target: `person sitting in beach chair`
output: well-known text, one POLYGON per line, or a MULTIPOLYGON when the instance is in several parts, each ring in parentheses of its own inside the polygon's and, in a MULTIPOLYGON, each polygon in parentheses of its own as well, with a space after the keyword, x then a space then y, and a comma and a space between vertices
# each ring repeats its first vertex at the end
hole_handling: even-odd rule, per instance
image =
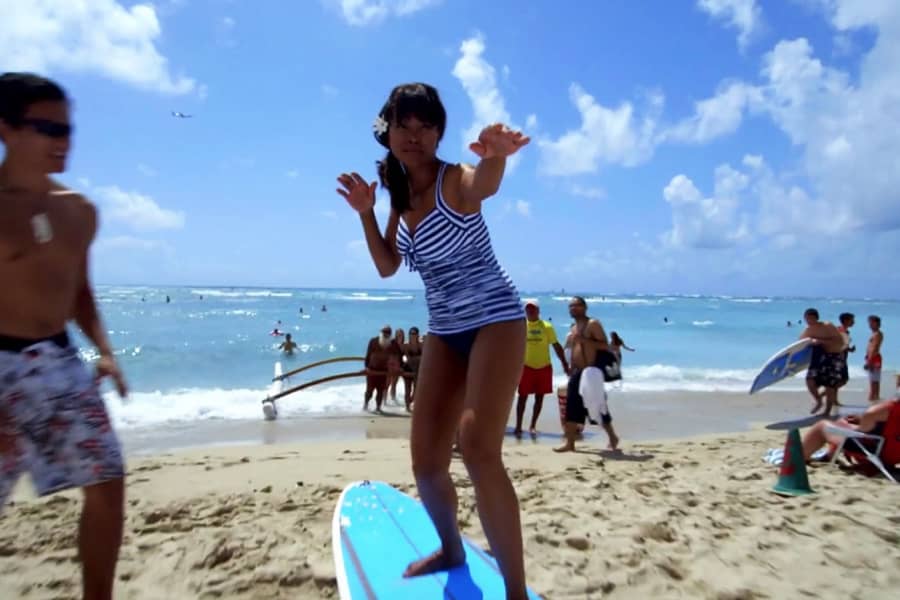
POLYGON ((885 465, 889 468, 900 463, 900 397, 872 405, 859 415, 850 415, 835 422, 824 420, 818 422, 804 434, 802 443, 804 459, 808 461, 814 452, 827 443, 831 446, 829 453, 833 462, 841 451, 853 462, 859 464, 870 464, 882 471, 888 478, 896 481, 887 471, 885 465))

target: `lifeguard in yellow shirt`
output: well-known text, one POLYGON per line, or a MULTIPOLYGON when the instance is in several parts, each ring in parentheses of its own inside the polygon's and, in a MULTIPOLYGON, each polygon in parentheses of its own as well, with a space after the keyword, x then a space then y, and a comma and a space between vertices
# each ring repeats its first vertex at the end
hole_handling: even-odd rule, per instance
POLYGON ((516 422, 515 435, 520 436, 522 432, 522 422, 528 396, 534 393, 535 401, 529 432, 532 436, 537 434, 537 423, 542 407, 544 395, 553 392, 553 374, 549 349, 552 345, 567 375, 570 369, 563 348, 559 342, 552 324, 540 319, 540 309, 536 300, 528 300, 525 305, 527 335, 526 340, 526 350, 523 370, 518 388, 518 400, 516 410, 516 422))

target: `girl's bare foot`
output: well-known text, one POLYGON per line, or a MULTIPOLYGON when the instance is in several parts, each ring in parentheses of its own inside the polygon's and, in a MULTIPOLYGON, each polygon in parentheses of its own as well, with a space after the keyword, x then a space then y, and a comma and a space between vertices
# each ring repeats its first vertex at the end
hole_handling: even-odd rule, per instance
POLYGON ((465 552, 460 544, 459 549, 451 554, 445 554, 443 549, 439 549, 430 555, 422 559, 413 562, 408 565, 403 575, 408 578, 448 570, 465 563, 465 552))
POLYGON ((554 452, 562 453, 563 452, 574 452, 575 450, 574 444, 570 444, 569 443, 557 448, 553 448, 554 452))

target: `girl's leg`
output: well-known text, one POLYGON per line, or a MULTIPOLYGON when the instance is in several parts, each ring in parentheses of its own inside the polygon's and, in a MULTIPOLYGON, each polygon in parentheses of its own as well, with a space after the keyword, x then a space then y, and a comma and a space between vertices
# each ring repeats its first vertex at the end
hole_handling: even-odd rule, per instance
POLYGON ((523 320, 485 325, 478 334, 471 351, 466 381, 464 409, 460 422, 460 444, 464 461, 473 483, 477 505, 483 529, 506 583, 507 599, 526 599, 526 587, 521 529, 518 500, 502 460, 502 447, 507 421, 523 367, 526 330, 523 320))
POLYGON ((449 472, 454 437, 462 410, 466 375, 466 364, 462 357, 437 335, 427 335, 418 375, 413 408, 411 440, 412 467, 421 500, 429 514, 441 540, 441 548, 428 557, 410 564, 405 571, 405 576, 415 576, 449 568, 462 563, 465 557, 457 522, 457 496, 449 472))

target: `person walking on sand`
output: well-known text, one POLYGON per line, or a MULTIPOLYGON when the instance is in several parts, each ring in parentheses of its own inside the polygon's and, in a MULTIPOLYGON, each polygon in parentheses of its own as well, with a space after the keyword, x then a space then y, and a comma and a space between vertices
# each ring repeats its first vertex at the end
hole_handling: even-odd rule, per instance
POLYGON ((380 335, 372 338, 369 341, 364 359, 364 366, 366 373, 366 388, 364 394, 364 403, 363 410, 367 412, 373 393, 375 393, 376 413, 381 413, 388 386, 389 377, 399 369, 399 358, 401 350, 391 336, 392 328, 388 325, 384 325, 381 330, 380 335))
MULTIPOLYGON (((401 376, 405 362, 405 356, 403 350, 405 346, 405 334, 403 329, 399 328, 394 332, 394 341, 399 351, 399 355, 393 357, 390 367, 391 374, 388 377, 388 386, 391 399, 396 405, 397 401, 397 384, 401 376)), ((408 381, 403 377, 404 387, 408 393, 408 381)))
POLYGON ((504 429, 524 360, 525 332, 521 303, 517 290, 495 257, 480 205, 499 190, 508 157, 527 144, 530 138, 499 123, 485 127, 469 148, 481 158, 477 166, 446 163, 435 154, 446 127, 446 111, 435 88, 422 82, 395 86, 374 122, 375 139, 389 151, 379 166, 379 178, 390 194, 391 210, 383 233, 379 229, 374 210, 376 184, 353 172, 340 175, 338 192, 360 216, 370 254, 381 277, 392 276, 403 263, 421 275, 425 287, 430 329, 425 340, 414 403, 411 430, 412 469, 420 495, 441 540, 441 549, 409 565, 403 575, 413 577, 464 564, 465 554, 457 520, 457 495, 449 472, 455 431, 459 428, 459 446, 474 488, 482 526, 505 583, 507 600, 526 599, 526 586, 520 518, 516 494, 501 458, 504 429))
POLYGON ((4 287, 0 299, 0 512, 21 474, 28 472, 39 497, 71 488, 82 488, 83 501, 77 539, 77 559, 81 564, 83 598, 90 600, 112 599, 116 567, 123 534, 125 470, 121 448, 99 390, 99 379, 110 376, 120 397, 126 397, 127 385, 117 363, 98 312, 89 276, 89 250, 97 231, 97 208, 82 195, 66 188, 49 175, 64 172, 71 142, 70 105, 65 91, 54 81, 32 74, 7 72, 0 77, 0 136, 6 151, 0 170, 0 205, 4 206, 0 229, 0 279, 4 287), (98 351, 94 375, 87 370, 67 333, 68 322, 73 320, 98 351))
POLYGON ((832 323, 819 321, 819 312, 814 308, 809 308, 803 314, 808 326, 799 334, 799 339, 810 338, 815 346, 812 359, 809 366, 806 379, 808 389, 813 397, 815 403, 810 414, 816 414, 821 407, 824 396, 826 405, 822 416, 829 417, 838 397, 838 391, 843 375, 843 356, 844 340, 840 332, 832 323), (820 393, 819 388, 824 388, 824 393, 820 393))
POLYGON ((591 318, 587 315, 587 304, 584 298, 575 295, 569 302, 570 315, 575 321, 565 342, 571 349, 571 364, 566 396, 566 422, 564 432, 566 440, 563 446, 553 449, 557 452, 570 452, 575 450, 575 443, 579 434, 578 426, 583 425, 588 416, 587 401, 598 406, 602 426, 606 432, 609 439, 609 449, 614 450, 618 449, 619 438, 615 432, 607 405, 602 373, 590 373, 591 378, 590 393, 596 397, 585 398, 582 380, 587 370, 592 369, 601 370, 596 367, 599 352, 610 351, 606 334, 599 320, 591 318))
POLYGON ((869 402, 874 402, 880 399, 880 386, 882 366, 883 360, 882 361, 881 348, 884 337, 881 328, 881 317, 874 315, 868 316, 868 321, 872 334, 868 342, 865 360, 864 368, 868 373, 868 377, 870 386, 869 397, 869 402))
POLYGON ((402 349, 406 360, 403 366, 404 370, 403 375, 406 381, 405 386, 405 402, 406 410, 410 413, 413 402, 422 352, 422 343, 419 336, 419 328, 414 326, 409 328, 409 339, 402 349))
POLYGON ((537 422, 542 408, 544 396, 553 392, 553 374, 549 348, 552 346, 563 367, 564 373, 569 374, 569 367, 563 347, 559 344, 553 325, 541 319, 539 306, 537 300, 530 300, 525 303, 526 326, 527 332, 525 358, 524 364, 518 387, 518 399, 516 409, 516 426, 514 432, 517 437, 522 435, 522 423, 528 396, 534 393, 535 399, 529 432, 533 436, 537 434, 537 422))
MULTIPOLYGON (((839 320, 840 324, 837 328, 842 337, 843 343, 842 351, 843 357, 843 366, 841 380, 838 386, 839 390, 849 382, 849 354, 855 352, 856 348, 852 344, 852 340, 850 334, 850 330, 855 324, 855 317, 852 313, 844 312, 839 315, 839 320)), ((844 406, 837 400, 835 402, 835 406, 844 406)))

